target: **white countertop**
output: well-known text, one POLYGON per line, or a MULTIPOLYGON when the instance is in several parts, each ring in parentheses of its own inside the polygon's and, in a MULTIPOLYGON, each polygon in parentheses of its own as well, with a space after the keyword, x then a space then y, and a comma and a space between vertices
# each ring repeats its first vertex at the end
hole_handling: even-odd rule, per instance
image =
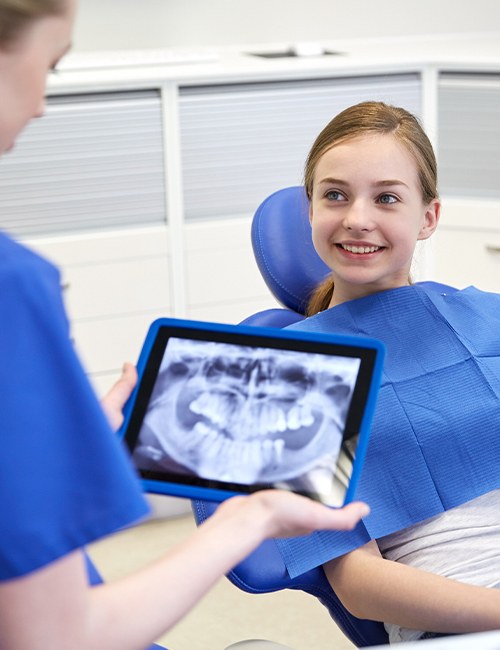
MULTIPOLYGON (((48 86, 48 93, 55 93, 59 90, 74 92, 85 89, 131 89, 162 86, 170 82, 181 85, 190 85, 281 80, 303 78, 320 78, 326 76, 345 76, 353 74, 382 74, 402 72, 417 72, 427 68, 433 68, 442 71, 500 73, 500 32, 404 37, 379 39, 343 39, 315 44, 325 51, 340 53, 315 56, 289 56, 266 58, 256 54, 261 53, 285 53, 295 46, 291 43, 253 46, 236 46, 213 49, 214 56, 209 60, 198 63, 185 63, 164 65, 135 65, 126 67, 71 71, 65 70, 51 76, 48 86)), ((80 57, 86 53, 76 52, 76 56, 80 57)))

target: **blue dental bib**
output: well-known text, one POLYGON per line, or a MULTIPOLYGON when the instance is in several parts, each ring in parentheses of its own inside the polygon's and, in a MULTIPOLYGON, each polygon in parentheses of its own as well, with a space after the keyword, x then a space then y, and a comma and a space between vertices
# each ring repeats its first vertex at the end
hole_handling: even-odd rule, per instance
POLYGON ((375 539, 410 526, 500 487, 500 295, 483 292, 473 287, 461 290, 429 282, 392 290, 344 303, 290 327, 294 329, 364 335, 384 341, 387 352, 381 387, 373 422, 371 436, 356 498, 368 502, 372 513, 351 532, 317 532, 305 537, 277 541, 289 573, 293 577, 375 539))

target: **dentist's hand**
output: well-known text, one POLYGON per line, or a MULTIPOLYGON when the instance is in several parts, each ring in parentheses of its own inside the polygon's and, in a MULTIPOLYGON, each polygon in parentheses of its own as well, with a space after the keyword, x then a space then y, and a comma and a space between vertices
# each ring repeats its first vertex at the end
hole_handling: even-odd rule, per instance
POLYGON ((104 411, 113 430, 117 431, 123 422, 123 409, 137 382, 137 372, 135 366, 130 363, 126 362, 123 367, 121 376, 108 392, 101 400, 101 404, 104 411))
POLYGON ((363 502, 354 502, 338 509, 331 508, 308 498, 277 489, 259 491, 248 496, 237 496, 223 502, 218 508, 213 517, 209 518, 202 526, 208 526, 224 521, 238 521, 239 530, 253 531, 260 539, 305 535, 317 530, 351 530, 356 526, 360 519, 368 515, 371 509, 363 502))

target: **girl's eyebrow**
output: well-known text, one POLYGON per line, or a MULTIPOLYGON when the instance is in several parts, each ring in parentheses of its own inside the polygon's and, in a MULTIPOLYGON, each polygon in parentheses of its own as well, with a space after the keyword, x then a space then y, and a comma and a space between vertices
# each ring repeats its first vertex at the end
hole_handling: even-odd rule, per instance
MULTIPOLYGON (((373 184, 374 187, 403 186, 408 188, 407 184, 401 180, 395 179, 389 179, 376 181, 373 184)), ((332 177, 328 177, 319 181, 319 185, 325 184, 329 184, 341 186, 348 186, 351 184, 349 182, 344 180, 332 177)))
POLYGON ((348 186, 349 184, 348 182, 344 180, 331 177, 327 177, 318 182, 320 183, 318 184, 328 184, 339 185, 348 186))
POLYGON ((408 188, 407 184, 400 180, 394 179, 389 179, 387 180, 381 180, 374 183, 374 185, 379 187, 392 186, 396 185, 397 186, 403 186, 408 188))

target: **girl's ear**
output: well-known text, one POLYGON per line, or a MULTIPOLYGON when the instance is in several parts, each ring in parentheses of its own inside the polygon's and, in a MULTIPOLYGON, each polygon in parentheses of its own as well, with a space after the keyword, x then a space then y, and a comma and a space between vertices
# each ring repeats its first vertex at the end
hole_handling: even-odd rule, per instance
POLYGON ((424 222, 418 236, 418 240, 423 240, 429 238, 437 228, 440 216, 441 206, 439 199, 433 199, 427 206, 424 217, 424 222))
POLYGON ((313 217, 312 208, 312 204, 310 201, 309 208, 309 223, 312 224, 313 217))

